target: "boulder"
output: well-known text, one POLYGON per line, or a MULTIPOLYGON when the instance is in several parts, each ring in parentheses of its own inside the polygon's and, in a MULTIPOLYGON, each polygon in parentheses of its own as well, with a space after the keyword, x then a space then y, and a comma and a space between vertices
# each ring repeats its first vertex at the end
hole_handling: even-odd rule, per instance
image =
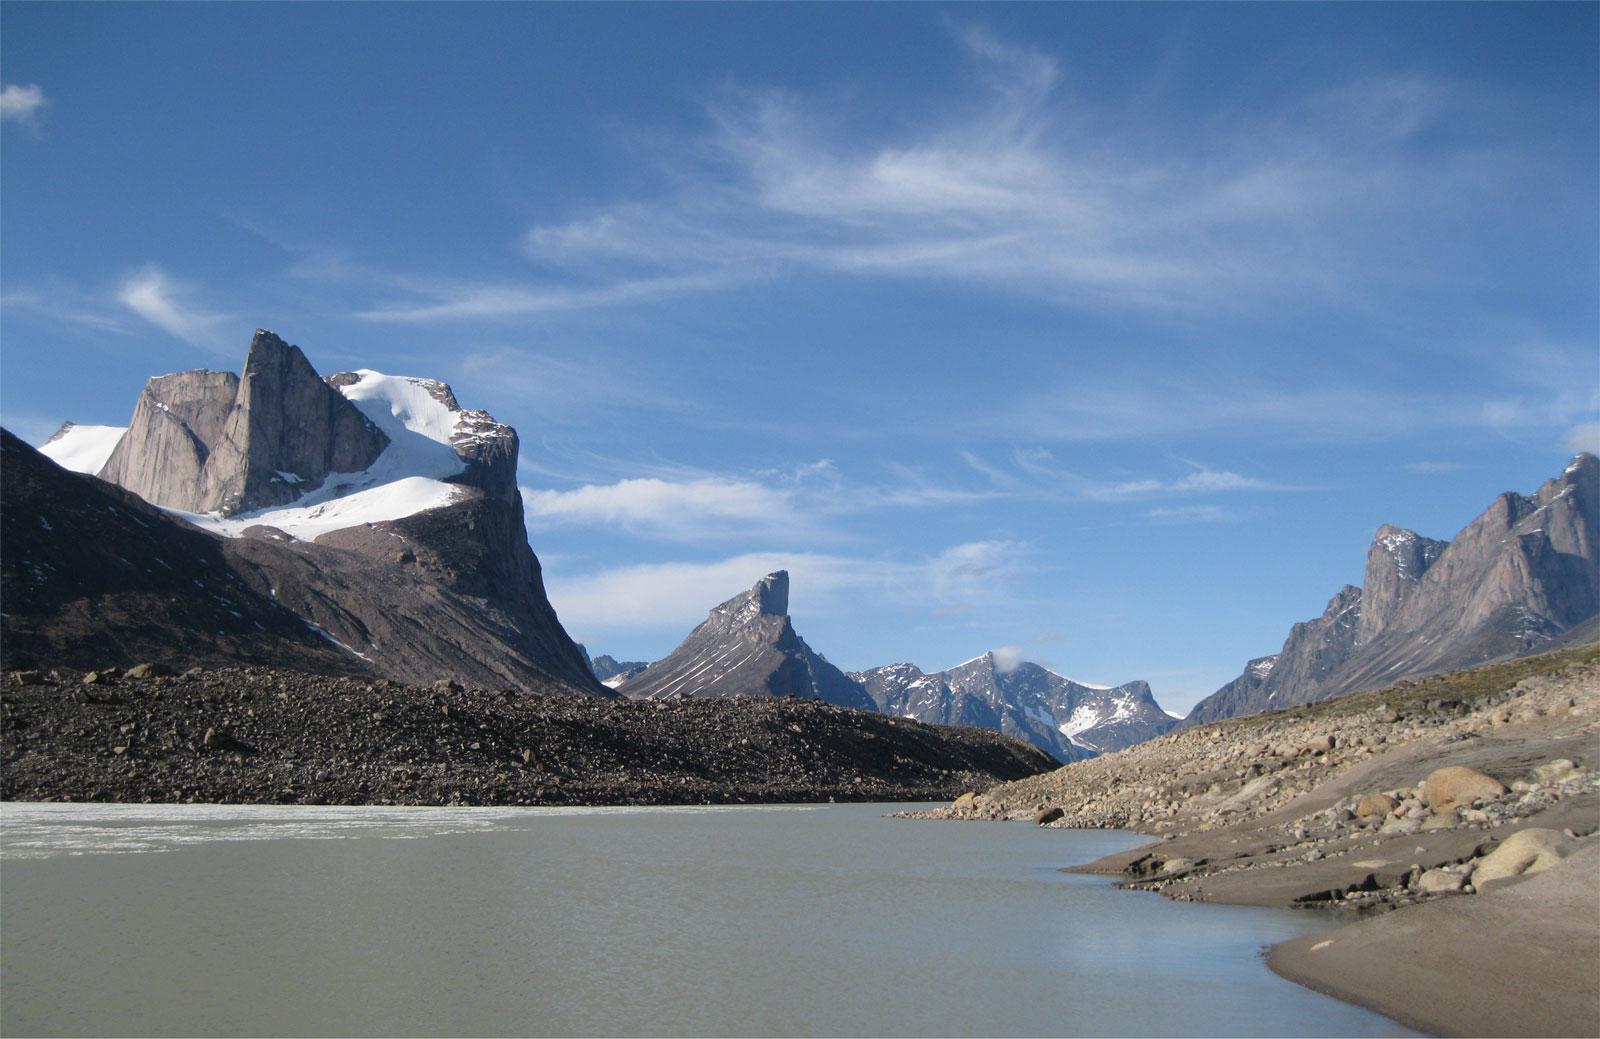
POLYGON ((1383 817, 1392 812, 1397 806, 1395 799, 1381 792, 1373 792, 1362 797, 1355 810, 1356 818, 1377 817, 1383 817))
POLYGON ((1553 829, 1535 827, 1519 831, 1504 840, 1492 851, 1478 862, 1473 873, 1473 883, 1480 891, 1489 883, 1543 870, 1559 862, 1567 853, 1567 840, 1562 833, 1553 829))
POLYGON ((975 792, 968 791, 956 798, 952 805, 952 810, 959 812, 970 811, 975 810, 975 803, 977 795, 975 792))
POLYGON ((125 672, 126 677, 132 679, 142 679, 168 676, 173 673, 171 668, 164 664, 157 662, 146 662, 135 665, 125 672))
POLYGON ((1462 804, 1469 804, 1476 799, 1491 799, 1507 793, 1507 788, 1496 779, 1476 770, 1463 766, 1451 766, 1433 771, 1423 785, 1422 798, 1434 811, 1441 811, 1462 804))
POLYGON ((1162 862, 1159 873, 1163 875, 1169 875, 1188 871, 1194 869, 1196 864, 1193 859, 1182 857, 1176 857, 1162 862))
POLYGON ((1323 753, 1335 748, 1335 739, 1332 735, 1318 736, 1306 744, 1301 749, 1301 754, 1312 755, 1323 753))
POLYGON ((1569 759, 1563 758, 1558 758, 1539 766, 1534 769, 1533 774, 1536 781, 1541 784, 1546 785, 1557 783, 1577 770, 1575 763, 1569 759))
POLYGON ((1033 814, 1032 821, 1037 825, 1042 826, 1047 825, 1060 819, 1064 816, 1063 810, 1058 805, 1039 809, 1033 814))
POLYGON ((1461 874, 1442 869, 1430 869, 1421 874, 1416 883, 1417 890, 1427 894, 1439 894, 1460 891, 1466 879, 1461 874))

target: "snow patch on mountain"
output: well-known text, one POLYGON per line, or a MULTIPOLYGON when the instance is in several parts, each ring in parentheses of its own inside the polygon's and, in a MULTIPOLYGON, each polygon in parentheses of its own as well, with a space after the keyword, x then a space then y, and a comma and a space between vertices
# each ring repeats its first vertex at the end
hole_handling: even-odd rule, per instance
POLYGON ((64 468, 74 472, 95 475, 103 469, 113 450, 129 427, 67 423, 39 448, 40 452, 64 468))
MULTIPOLYGON (((262 525, 274 527, 300 540, 311 540, 329 532, 360 525, 392 521, 451 504, 461 489, 446 480, 465 472, 467 465, 451 444, 465 436, 481 436, 481 413, 462 412, 445 383, 364 369, 351 373, 355 378, 338 386, 339 391, 388 436, 389 444, 367 470, 330 476, 320 487, 287 504, 227 516, 165 510, 222 537, 240 537, 247 528, 262 525)), ((297 474, 279 473, 277 477, 292 485, 299 482, 297 474)))

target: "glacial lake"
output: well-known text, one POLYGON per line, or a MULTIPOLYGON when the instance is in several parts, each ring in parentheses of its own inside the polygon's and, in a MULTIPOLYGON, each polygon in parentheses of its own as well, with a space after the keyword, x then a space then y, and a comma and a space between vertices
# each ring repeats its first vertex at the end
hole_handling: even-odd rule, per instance
POLYGON ((1391 1021, 1276 978, 1258 954, 1262 946, 1331 926, 1317 914, 1177 903, 1057 869, 1138 844, 1141 838, 1122 832, 1043 830, 1024 824, 916 822, 884 818, 894 805, 607 809, 454 809, 3 804, 0 811, 0 1031, 6 1034, 229 1035, 1412 1035, 1391 1021))

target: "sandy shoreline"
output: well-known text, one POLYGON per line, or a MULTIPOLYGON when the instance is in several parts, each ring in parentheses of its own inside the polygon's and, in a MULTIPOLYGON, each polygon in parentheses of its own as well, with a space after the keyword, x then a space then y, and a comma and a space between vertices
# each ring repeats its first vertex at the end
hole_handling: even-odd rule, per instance
POLYGON ((1440 1035, 1600 1036, 1600 844, 1591 844, 1548 871, 1511 880, 1478 896, 1451 898, 1358 922, 1327 935, 1296 939, 1273 947, 1267 965, 1281 976, 1321 992, 1386 1015, 1410 1027, 1440 1035), (1507 998, 1507 985, 1526 985, 1523 998, 1507 998))

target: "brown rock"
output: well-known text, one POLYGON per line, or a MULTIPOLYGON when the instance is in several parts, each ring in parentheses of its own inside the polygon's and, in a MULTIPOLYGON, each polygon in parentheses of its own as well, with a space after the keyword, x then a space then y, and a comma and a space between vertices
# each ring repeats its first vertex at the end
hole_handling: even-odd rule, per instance
POLYGON ((1033 822, 1037 825, 1043 826, 1058 820, 1065 816, 1063 811, 1058 805, 1039 809, 1033 816, 1033 822))
POLYGON ((1361 818, 1386 816, 1396 808, 1396 801, 1386 794, 1379 792, 1372 792, 1362 797, 1355 810, 1356 817, 1361 818))
POLYGON ((1568 852, 1567 840, 1561 832, 1549 828, 1532 827, 1517 832, 1504 840, 1491 852, 1479 860, 1472 874, 1475 886, 1481 890, 1488 883, 1546 869, 1560 861, 1568 852))
POLYGON ((1427 777, 1422 793, 1422 798, 1434 811, 1440 811, 1462 804, 1468 804, 1476 799, 1490 799, 1505 794, 1508 789, 1496 779, 1474 769, 1462 766, 1452 766, 1436 770, 1427 777))

